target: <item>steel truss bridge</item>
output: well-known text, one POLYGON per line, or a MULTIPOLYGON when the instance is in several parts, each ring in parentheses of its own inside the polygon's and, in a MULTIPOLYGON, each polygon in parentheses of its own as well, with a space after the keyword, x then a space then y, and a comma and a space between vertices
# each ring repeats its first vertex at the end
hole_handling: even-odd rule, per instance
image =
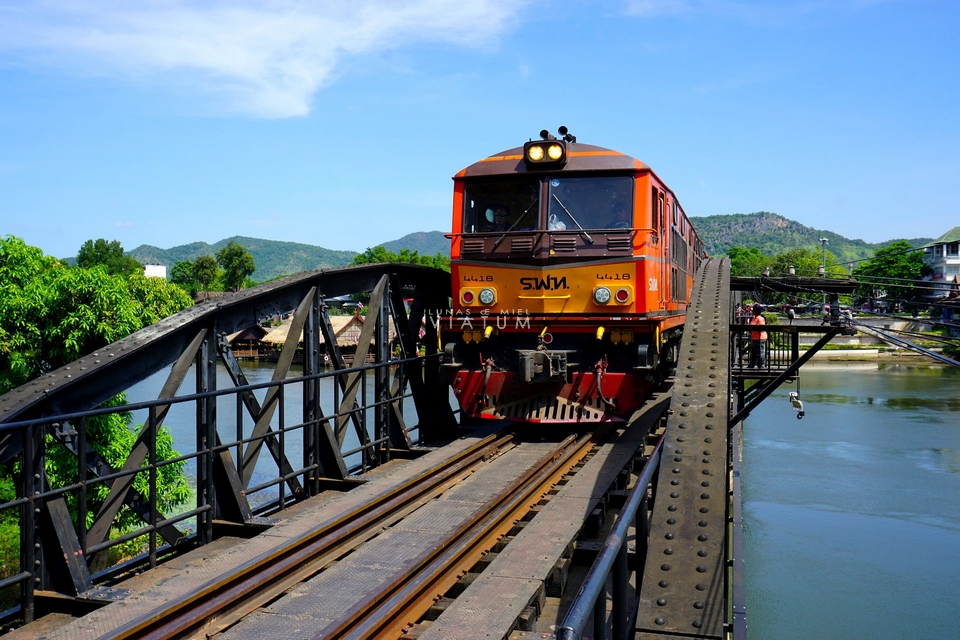
MULTIPOLYGON (((762 370, 746 370, 741 357, 746 326, 732 323, 729 262, 713 258, 697 274, 674 379, 665 381, 626 427, 589 425, 560 431, 498 422, 472 429, 460 424, 441 374, 436 324, 450 297, 448 273, 409 265, 376 265, 303 273, 190 308, 0 397, 0 460, 17 493, 0 506, 0 519, 20 529, 19 562, 10 554, 0 584, 9 636, 63 638, 221 637, 226 638, 582 638, 746 638, 739 482, 740 421, 781 383, 792 379, 813 350, 799 353, 799 327, 771 327, 770 353, 762 370), (226 336, 291 311, 290 328, 270 382, 250 384, 226 336), (327 299, 369 291, 370 302, 352 365, 346 367, 329 319, 327 299), (132 448, 114 461, 93 442, 99 424, 117 414, 140 422, 132 448), (160 428, 171 417, 195 425, 195 449, 168 460, 157 452, 160 428), (172 512, 164 511, 160 477, 170 464, 186 469, 192 502, 172 512), (107 401, 160 371, 169 372, 157 399, 118 405, 107 401), (61 465, 55 482, 47 470, 53 458, 61 465), (324 368, 323 343, 333 370, 324 368)), ((831 283, 781 282, 841 293, 854 285, 831 283)), ((843 329, 837 321, 822 328, 818 348, 843 329)))

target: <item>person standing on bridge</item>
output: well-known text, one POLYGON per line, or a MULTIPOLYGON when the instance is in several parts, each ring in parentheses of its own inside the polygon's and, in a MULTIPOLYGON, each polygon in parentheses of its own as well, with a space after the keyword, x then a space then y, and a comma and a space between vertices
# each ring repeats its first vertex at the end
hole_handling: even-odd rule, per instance
MULTIPOLYGON (((766 368, 766 356, 767 332, 759 329, 751 331, 751 346, 749 368, 766 368)), ((763 306, 756 303, 753 307, 753 317, 750 322, 751 325, 765 325, 766 322, 763 313, 763 306)))

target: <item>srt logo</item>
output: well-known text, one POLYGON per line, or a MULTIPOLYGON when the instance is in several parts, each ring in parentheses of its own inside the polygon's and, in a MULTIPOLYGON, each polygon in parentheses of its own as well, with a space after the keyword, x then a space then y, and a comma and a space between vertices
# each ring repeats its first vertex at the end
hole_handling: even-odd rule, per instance
POLYGON ((567 285, 566 277, 557 278, 553 276, 548 275, 544 278, 529 277, 519 278, 520 285, 522 290, 551 290, 570 289, 567 285))

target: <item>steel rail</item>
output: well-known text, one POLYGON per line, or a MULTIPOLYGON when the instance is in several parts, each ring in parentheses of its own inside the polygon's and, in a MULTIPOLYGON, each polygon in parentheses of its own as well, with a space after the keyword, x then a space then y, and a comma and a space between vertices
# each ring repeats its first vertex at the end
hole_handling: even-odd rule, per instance
POLYGON ((319 570, 354 544, 358 544, 378 533, 391 521, 414 509, 469 472, 473 467, 513 441, 513 435, 500 432, 487 437, 437 466, 427 470, 369 502, 342 515, 306 535, 249 560, 226 575, 210 581, 185 597, 137 618, 106 634, 102 638, 167 638, 199 631, 213 622, 218 627, 217 619, 226 616, 224 623, 235 621, 319 570))
POLYGON ((423 557, 417 567, 390 583, 382 585, 362 602, 354 606, 343 619, 330 625, 314 635, 315 640, 334 637, 349 640, 364 638, 395 638, 414 625, 443 594, 534 506, 550 488, 592 449, 595 441, 590 433, 576 440, 571 436, 559 444, 557 448, 537 461, 516 484, 490 499, 472 521, 463 524, 453 533, 448 544, 443 545, 423 557))

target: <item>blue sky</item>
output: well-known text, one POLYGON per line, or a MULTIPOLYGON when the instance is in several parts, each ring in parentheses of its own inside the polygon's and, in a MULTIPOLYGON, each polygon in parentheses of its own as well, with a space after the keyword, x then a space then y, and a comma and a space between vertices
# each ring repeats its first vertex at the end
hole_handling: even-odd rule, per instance
POLYGON ((960 224, 960 45, 960 2, 929 0, 636 0, 630 1, 390 0, 240 2, 235 0, 55 1, 5 0, 0 6, 0 234, 14 234, 58 257, 73 256, 86 238, 118 239, 128 250, 145 243, 161 247, 246 235, 357 251, 416 231, 448 229, 453 174, 470 163, 564 124, 583 142, 621 150, 652 165, 692 216, 773 211, 805 225, 875 242, 901 237, 935 237, 960 224))

